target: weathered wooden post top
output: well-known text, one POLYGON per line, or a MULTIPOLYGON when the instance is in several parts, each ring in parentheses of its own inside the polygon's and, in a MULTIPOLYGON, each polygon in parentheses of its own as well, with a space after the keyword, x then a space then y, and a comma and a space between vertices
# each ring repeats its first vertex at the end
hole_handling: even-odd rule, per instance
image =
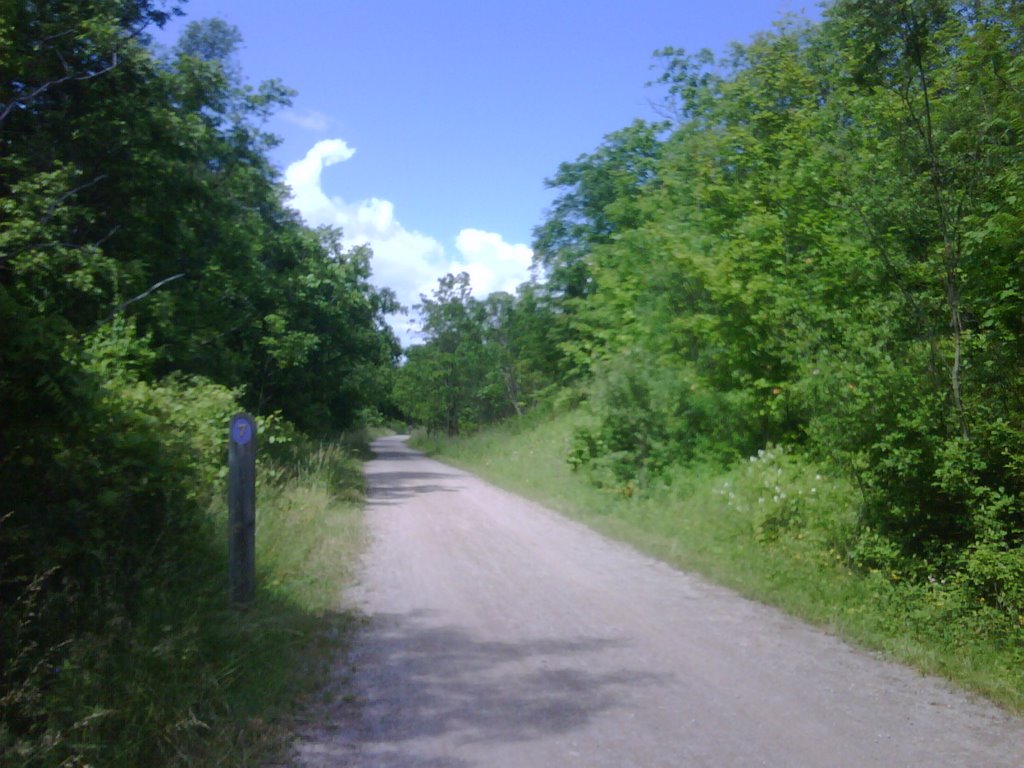
POLYGON ((251 415, 243 413, 232 416, 229 429, 228 522, 229 587, 232 603, 245 606, 253 601, 255 592, 255 485, 256 423, 251 415))

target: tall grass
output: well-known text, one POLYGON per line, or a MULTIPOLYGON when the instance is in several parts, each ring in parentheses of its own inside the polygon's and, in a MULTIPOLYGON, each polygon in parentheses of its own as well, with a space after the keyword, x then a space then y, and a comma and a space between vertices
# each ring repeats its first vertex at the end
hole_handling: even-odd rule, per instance
POLYGON ((260 462, 257 498, 257 598, 252 606, 241 611, 228 605, 226 582, 226 509, 220 500, 211 507, 205 540, 172 591, 147 586, 132 617, 114 615, 102 630, 76 635, 56 648, 25 647, 26 658, 35 658, 34 669, 15 687, 0 689, 0 711, 27 714, 39 720, 33 731, 20 722, 0 721, 0 764, 7 766, 261 766, 288 743, 289 719, 303 693, 316 689, 331 655, 353 625, 354 617, 340 608, 339 590, 350 577, 362 542, 361 507, 363 488, 360 456, 341 444, 310 445, 291 437, 291 444, 278 460, 260 462))
POLYGON ((267 474, 277 473, 278 477, 261 488, 261 511, 257 525, 257 562, 263 564, 261 587, 270 594, 289 601, 313 614, 321 614, 335 610, 340 602, 339 589, 349 581, 363 542, 362 518, 359 512, 364 497, 361 461, 352 449, 339 444, 322 444, 302 453, 284 467, 267 468, 267 474))
POLYGON ((749 597, 772 604, 854 642, 930 673, 939 674, 1016 712, 1024 712, 1024 615, 1020 627, 1006 627, 993 612, 966 599, 957 585, 915 581, 895 566, 883 543, 858 526, 858 495, 846 481, 829 475, 804 458, 770 446, 737 465, 697 464, 673 469, 661 479, 644 487, 598 488, 567 462, 574 432, 587 418, 579 412, 552 414, 544 411, 454 440, 416 435, 413 445, 570 516, 680 568, 698 572, 749 597))

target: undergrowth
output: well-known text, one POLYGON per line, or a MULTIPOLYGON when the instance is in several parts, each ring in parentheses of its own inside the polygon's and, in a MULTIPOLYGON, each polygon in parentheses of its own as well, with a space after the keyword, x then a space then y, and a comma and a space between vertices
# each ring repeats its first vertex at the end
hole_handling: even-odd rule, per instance
MULTIPOLYGON (((95 583, 88 583, 88 570, 74 582, 60 582, 56 566, 21 584, 15 602, 4 607, 3 647, 12 649, 3 660, 0 694, 0 764, 18 768, 64 766, 258 766, 285 747, 290 715, 301 694, 316 687, 331 651, 352 627, 353 617, 339 608, 339 589, 348 579, 361 543, 362 463, 357 451, 340 443, 314 444, 296 434, 277 418, 262 421, 257 497, 257 598, 247 610, 227 604, 226 509, 220 493, 212 489, 193 489, 210 506, 185 539, 191 548, 173 559, 151 556, 152 566, 134 572, 139 588, 128 598, 107 584, 99 567, 95 583)), ((215 487, 223 483, 215 471, 209 474, 215 487)), ((17 542, 15 529, 3 540, 17 542)), ((223 429, 213 438, 223 445, 223 429)), ((153 540, 154 554, 162 544, 153 540)))
POLYGON ((579 412, 555 414, 541 412, 460 438, 414 436, 414 445, 624 540, 680 568, 696 571, 749 597, 772 604, 854 642, 973 690, 1016 712, 1024 711, 1024 614, 993 603, 992 594, 1013 595, 1013 584, 1024 584, 1022 566, 999 548, 974 547, 951 577, 941 577, 902 554, 887 538, 863 523, 860 494, 849 482, 801 455, 779 446, 767 446, 741 461, 726 466, 714 461, 671 467, 658 478, 642 483, 596 484, 585 469, 574 470, 570 462, 579 428, 587 417, 579 412))

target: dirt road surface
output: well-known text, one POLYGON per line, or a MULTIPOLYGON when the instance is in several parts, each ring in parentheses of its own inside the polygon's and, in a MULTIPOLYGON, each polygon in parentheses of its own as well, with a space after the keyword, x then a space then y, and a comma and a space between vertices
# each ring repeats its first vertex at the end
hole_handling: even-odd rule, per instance
POLYGON ((768 608, 669 567, 468 474, 419 456, 394 436, 374 443, 377 458, 368 464, 370 544, 358 588, 348 595, 369 617, 349 659, 339 664, 335 698, 307 724, 296 745, 293 764, 309 767, 346 766, 391 768, 712 766, 849 767, 882 766, 1024 766, 1024 722, 906 668, 879 660, 768 608))

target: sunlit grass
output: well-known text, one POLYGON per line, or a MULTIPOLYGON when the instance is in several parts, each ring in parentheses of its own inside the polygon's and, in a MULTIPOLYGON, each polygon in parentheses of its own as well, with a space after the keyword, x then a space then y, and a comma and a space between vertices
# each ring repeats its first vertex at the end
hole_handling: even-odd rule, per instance
POLYGON ((279 487, 267 488, 262 492, 257 523, 257 562, 262 564, 260 587, 313 613, 337 609, 340 600, 339 589, 350 580, 355 562, 363 542, 361 507, 362 499, 361 464, 338 446, 321 446, 305 457, 297 475, 279 487))
POLYGON ((252 609, 238 616, 233 633, 246 632, 250 645, 240 663, 244 668, 230 694, 234 711, 229 727, 236 730, 229 740, 210 739, 227 747, 203 760, 208 765, 253 765, 285 749, 298 702, 306 695, 320 690, 333 658, 343 650, 346 638, 358 621, 355 613, 343 607, 341 590, 352 581, 356 564, 364 543, 362 505, 364 496, 361 455, 340 444, 324 444, 299 451, 288 464, 264 467, 271 481, 258 488, 256 544, 257 600, 252 609), (250 746, 239 752, 239 742, 250 746))

